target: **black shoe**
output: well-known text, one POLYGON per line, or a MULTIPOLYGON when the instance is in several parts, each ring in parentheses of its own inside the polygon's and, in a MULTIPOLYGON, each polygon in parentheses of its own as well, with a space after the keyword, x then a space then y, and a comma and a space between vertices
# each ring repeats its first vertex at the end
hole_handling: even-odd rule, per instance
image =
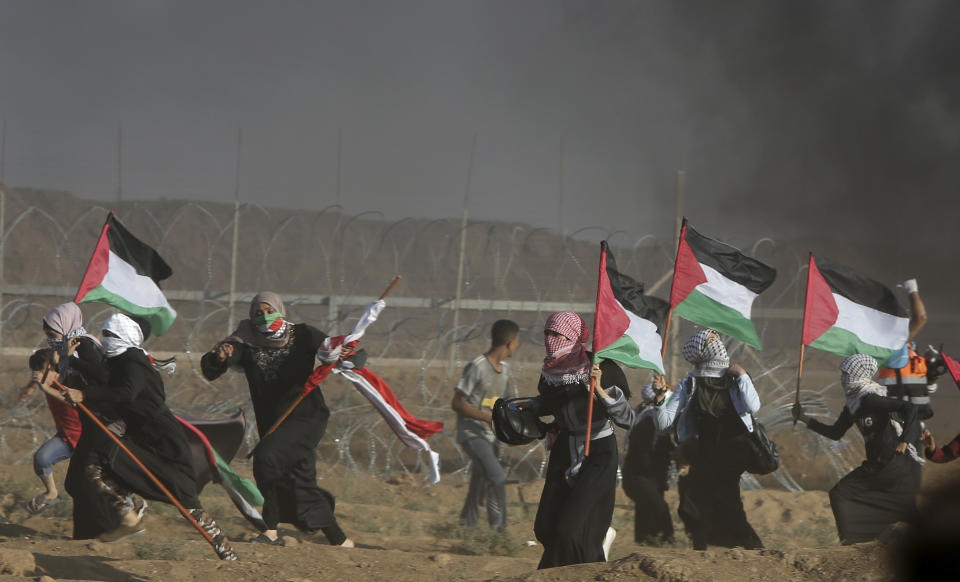
POLYGON ((270 539, 269 537, 262 533, 256 537, 251 540, 252 543, 257 543, 275 546, 285 546, 284 540, 278 536, 278 538, 274 540, 270 539))

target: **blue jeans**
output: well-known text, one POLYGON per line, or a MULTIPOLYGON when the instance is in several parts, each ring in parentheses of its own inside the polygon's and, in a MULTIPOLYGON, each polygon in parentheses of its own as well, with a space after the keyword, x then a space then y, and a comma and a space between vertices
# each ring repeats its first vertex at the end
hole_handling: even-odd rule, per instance
POLYGON ((35 453, 33 457, 33 461, 35 473, 41 478, 49 476, 52 472, 52 465, 70 458, 73 452, 73 447, 58 434, 45 442, 35 453))

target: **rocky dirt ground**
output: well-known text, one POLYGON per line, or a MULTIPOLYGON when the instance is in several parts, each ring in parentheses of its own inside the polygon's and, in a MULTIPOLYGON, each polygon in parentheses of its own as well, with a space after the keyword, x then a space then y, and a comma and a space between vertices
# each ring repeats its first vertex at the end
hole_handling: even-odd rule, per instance
MULTIPOLYGON (((35 478, 27 465, 4 466, 0 485, 4 522, 0 524, 0 580, 7 580, 194 581, 210 582, 268 580, 297 582, 327 580, 418 582, 425 580, 577 581, 650 580, 679 581, 706 580, 888 580, 888 551, 880 544, 839 547, 826 493, 818 491, 799 493, 771 490, 745 491, 743 496, 750 519, 769 548, 758 551, 712 548, 705 552, 691 551, 682 532, 674 545, 638 546, 632 540, 633 505, 620 492, 613 525, 619 531, 608 563, 535 571, 541 548, 533 542, 532 525, 541 484, 536 482, 508 485, 510 527, 505 535, 492 535, 483 530, 464 530, 455 525, 466 487, 460 478, 448 476, 437 486, 425 487, 413 478, 383 480, 360 475, 325 479, 320 483, 338 496, 337 510, 343 527, 360 546, 352 550, 328 546, 323 539, 310 539, 293 530, 280 530, 288 545, 276 548, 249 542, 256 532, 242 519, 218 487, 208 486, 203 495, 204 503, 234 541, 241 562, 221 563, 209 548, 172 508, 154 502, 148 511, 146 535, 114 544, 70 540, 70 498, 39 515, 30 516, 22 505, 37 490, 35 478)), ((667 493, 672 506, 677 505, 674 491, 667 493)))

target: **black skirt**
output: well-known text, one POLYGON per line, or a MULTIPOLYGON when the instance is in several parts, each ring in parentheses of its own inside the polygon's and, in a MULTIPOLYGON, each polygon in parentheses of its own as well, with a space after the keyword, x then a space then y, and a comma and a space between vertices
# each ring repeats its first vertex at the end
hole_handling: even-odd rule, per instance
POLYGON ((616 439, 613 435, 592 441, 590 455, 584 460, 579 473, 570 485, 566 482, 565 473, 571 462, 568 432, 561 432, 551 451, 544 485, 534 525, 535 536, 545 548, 538 569, 572 564, 605 561, 602 543, 613 516, 616 491, 616 475, 619 458, 616 439))
POLYGON ((916 515, 916 497, 921 487, 921 466, 907 454, 894 456, 889 462, 882 465, 868 462, 855 469, 839 481, 830 491, 829 495, 837 526, 839 538, 842 544, 851 544, 874 540, 889 526, 900 521, 912 521, 916 515))

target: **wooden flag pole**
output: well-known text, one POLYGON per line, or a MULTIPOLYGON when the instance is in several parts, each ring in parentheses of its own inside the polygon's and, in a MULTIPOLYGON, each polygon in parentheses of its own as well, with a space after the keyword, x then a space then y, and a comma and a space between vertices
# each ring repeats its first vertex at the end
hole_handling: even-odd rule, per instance
POLYGON ((592 420, 594 404, 594 400, 596 392, 596 382, 593 373, 593 367, 598 365, 596 361, 597 343, 597 324, 600 307, 600 298, 601 296, 600 285, 603 278, 603 272, 606 268, 606 241, 602 241, 600 259, 598 263, 598 278, 597 291, 595 305, 592 346, 592 354, 589 371, 590 377, 588 396, 588 410, 585 442, 584 449, 584 457, 589 456, 592 431, 592 420))
MULTIPOLYGON (((805 348, 805 344, 801 343, 799 361, 798 366, 797 383, 795 401, 795 405, 799 406, 800 402, 800 392, 801 382, 803 367, 805 348)), ((797 421, 795 417, 792 425, 796 426, 797 421)))
MULTIPOLYGON (((306 397, 313 390, 302 392, 298 397, 284 413, 270 428, 262 437, 261 441, 275 431, 287 418, 294 410, 306 397)), ((402 275, 397 275, 382 294, 378 300, 384 300, 398 283, 402 279, 402 275)), ((248 454, 247 459, 252 457, 255 451, 256 447, 248 454)))
MULTIPOLYGON (((676 279, 676 270, 679 257, 680 247, 682 243, 687 221, 686 217, 680 217, 677 247, 673 271, 673 276, 671 280, 670 303, 670 307, 668 311, 661 350, 661 361, 665 356, 669 340, 673 314, 674 310, 673 297, 674 286, 676 279)), ((667 372, 665 362, 664 364, 664 372, 667 372)), ((670 371, 675 372, 675 370, 670 371)))
POLYGON ((590 373, 590 381, 589 396, 588 413, 585 445, 584 454, 585 457, 589 456, 591 439, 592 423, 592 418, 596 388, 596 382, 593 373, 593 364, 591 364, 590 373))
MULTIPOLYGON (((173 495, 163 484, 115 434, 95 415, 82 403, 82 402, 72 403, 91 419, 102 431, 109 436, 120 449, 130 457, 150 480, 155 484, 193 527, 213 546, 215 542, 212 538, 189 512, 173 495)), ((70 403, 68 396, 67 388, 55 379, 52 383, 70 403)))
POLYGON ((661 350, 661 361, 665 357, 671 325, 673 310, 673 306, 671 306, 668 311, 662 345, 661 350))
MULTIPOLYGON (((800 392, 805 350, 805 345, 804 341, 805 337, 807 306, 807 300, 809 299, 810 279, 810 267, 813 263, 813 254, 811 251, 809 255, 807 279, 807 283, 805 287, 803 310, 801 321, 801 342, 798 366, 797 383, 795 398, 795 406, 799 406, 800 402, 800 392)), ((793 422, 794 428, 797 422, 796 417, 793 422)))

